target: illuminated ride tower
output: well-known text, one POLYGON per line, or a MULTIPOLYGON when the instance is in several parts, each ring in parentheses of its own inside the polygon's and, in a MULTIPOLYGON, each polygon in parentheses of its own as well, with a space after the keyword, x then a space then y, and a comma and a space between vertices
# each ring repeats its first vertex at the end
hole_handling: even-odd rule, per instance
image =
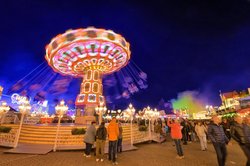
POLYGON ((90 121, 95 119, 93 115, 96 107, 101 103, 105 105, 105 100, 103 93, 102 77, 103 75, 112 73, 127 65, 130 58, 130 45, 121 35, 117 34, 110 30, 100 29, 89 27, 85 29, 68 30, 63 34, 56 35, 46 47, 46 54, 45 58, 54 71, 62 74, 63 75, 69 75, 75 77, 80 77, 84 79, 81 84, 80 93, 76 99, 75 104, 77 108, 76 123, 88 123, 85 121, 90 121), (79 109, 84 108, 84 116, 80 116, 79 109))

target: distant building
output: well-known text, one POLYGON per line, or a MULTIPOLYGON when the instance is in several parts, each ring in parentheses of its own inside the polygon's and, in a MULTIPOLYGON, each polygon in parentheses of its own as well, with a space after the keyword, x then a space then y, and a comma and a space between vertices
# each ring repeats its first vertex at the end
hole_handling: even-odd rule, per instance
POLYGON ((240 96, 238 92, 234 91, 232 92, 221 93, 220 95, 222 102, 222 107, 220 108, 225 109, 232 109, 232 108, 234 109, 239 108, 240 104, 239 102, 240 96))
POLYGON ((248 97, 241 98, 239 99, 240 105, 240 106, 242 109, 245 108, 249 108, 250 106, 250 96, 246 96, 248 97))
POLYGON ((0 100, 2 95, 3 89, 3 88, 4 87, 0 86, 0 100))
POLYGON ((224 113, 239 111, 246 108, 250 108, 250 89, 249 87, 247 91, 245 91, 245 90, 237 92, 237 91, 228 92, 224 93, 220 93, 220 97, 221 97, 222 104, 219 108, 217 112, 219 114, 226 114, 224 113))

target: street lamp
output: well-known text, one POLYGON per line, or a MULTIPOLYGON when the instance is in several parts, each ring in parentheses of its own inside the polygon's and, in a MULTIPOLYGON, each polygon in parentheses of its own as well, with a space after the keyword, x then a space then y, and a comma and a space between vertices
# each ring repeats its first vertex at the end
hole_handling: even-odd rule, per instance
MULTIPOLYGON (((159 118, 160 114, 160 112, 155 108, 153 112, 153 121, 157 120, 159 118)), ((154 132, 154 129, 153 130, 154 132)))
POLYGON ((28 99, 24 99, 26 100, 22 100, 22 102, 18 107, 21 114, 21 119, 18 131, 14 144, 14 148, 16 148, 18 143, 21 130, 23 122, 24 116, 30 112, 31 108, 31 106, 28 99))
POLYGON ((101 101, 99 108, 98 106, 95 108, 96 112, 98 115, 98 120, 99 124, 101 124, 103 115, 107 110, 107 107, 103 105, 105 104, 102 102, 101 101))
POLYGON ((131 147, 133 144, 133 136, 132 125, 133 117, 135 113, 135 109, 131 103, 130 103, 128 108, 126 109, 124 113, 126 114, 124 115, 128 115, 126 116, 130 117, 130 125, 131 139, 131 147))
POLYGON ((61 120, 61 119, 63 116, 68 111, 68 107, 69 106, 65 105, 64 99, 63 101, 62 99, 58 105, 56 105, 55 109, 56 113, 58 116, 58 121, 55 140, 53 151, 55 152, 56 151, 58 136, 60 126, 61 120))
MULTIPOLYGON (((157 121, 156 122, 156 125, 158 123, 158 119, 160 116, 160 112, 155 108, 153 112, 153 122, 157 121)), ((156 131, 155 130, 155 126, 153 126, 153 130, 154 134, 156 131)))
POLYGON ((212 115, 211 114, 213 110, 213 106, 211 105, 206 105, 206 109, 208 113, 208 115, 212 115))
POLYGON ((121 117, 122 116, 122 112, 121 109, 118 109, 117 112, 117 116, 121 117))
POLYGON ((0 106, 0 114, 1 120, 0 124, 2 124, 4 121, 5 115, 10 109, 10 108, 5 101, 2 101, 1 105, 0 106))
POLYGON ((137 117, 140 121, 140 119, 143 120, 144 120, 145 124, 146 127, 146 120, 144 116, 144 112, 145 113, 143 110, 139 110, 137 114, 137 117))
POLYGON ((160 114, 158 110, 155 108, 154 110, 154 114, 153 114, 155 119, 159 118, 160 114))
POLYGON ((143 115, 145 119, 148 119, 149 121, 149 126, 148 124, 149 128, 149 136, 150 140, 152 140, 151 125, 151 120, 154 116, 154 112, 149 106, 143 109, 144 115, 143 115))

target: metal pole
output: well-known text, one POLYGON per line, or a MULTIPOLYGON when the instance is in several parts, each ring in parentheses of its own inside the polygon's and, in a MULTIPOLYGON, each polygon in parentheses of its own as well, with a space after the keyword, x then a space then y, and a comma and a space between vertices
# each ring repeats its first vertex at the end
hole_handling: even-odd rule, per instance
POLYGON ((57 126, 56 134, 54 146, 53 150, 55 153, 56 150, 58 137, 60 124, 61 118, 60 114, 59 117, 59 118, 57 126))
POLYGON ((154 134, 155 131, 155 127, 154 129, 155 125, 155 119, 153 117, 152 121, 153 119, 152 125, 151 123, 152 126, 152 130, 154 134))
POLYGON ((151 133, 151 123, 149 118, 149 139, 152 140, 152 139, 151 136, 152 138, 151 133))
POLYGON ((14 148, 16 148, 18 144, 19 139, 22 126, 24 117, 24 112, 21 116, 21 120, 17 134, 14 142, 14 148))
POLYGON ((131 120, 130 124, 131 136, 131 147, 133 144, 133 137, 132 124, 132 114, 130 120, 131 120))

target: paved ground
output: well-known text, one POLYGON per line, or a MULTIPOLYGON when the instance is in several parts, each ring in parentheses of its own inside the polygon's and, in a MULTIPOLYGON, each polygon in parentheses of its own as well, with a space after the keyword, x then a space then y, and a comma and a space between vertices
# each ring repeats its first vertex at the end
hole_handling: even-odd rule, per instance
MULTIPOLYGON (((184 148, 185 159, 180 160, 175 158, 176 154, 175 147, 172 146, 172 142, 166 142, 168 143, 158 144, 154 143, 150 144, 141 144, 136 146, 140 148, 134 151, 124 152, 118 155, 118 162, 120 166, 217 166, 216 156, 213 148, 210 143, 208 147, 208 151, 200 151, 200 147, 198 143, 191 143, 187 145, 183 146, 184 148)), ((0 148, 0 166, 79 166, 107 166, 112 164, 106 160, 102 163, 97 163, 93 157, 89 158, 84 158, 81 151, 72 151, 56 152, 52 152, 46 155, 35 155, 13 154, 3 154, 4 148, 0 148)), ((246 159, 241 150, 237 144, 233 143, 233 145, 228 145, 228 151, 227 166, 245 166, 246 159)))

